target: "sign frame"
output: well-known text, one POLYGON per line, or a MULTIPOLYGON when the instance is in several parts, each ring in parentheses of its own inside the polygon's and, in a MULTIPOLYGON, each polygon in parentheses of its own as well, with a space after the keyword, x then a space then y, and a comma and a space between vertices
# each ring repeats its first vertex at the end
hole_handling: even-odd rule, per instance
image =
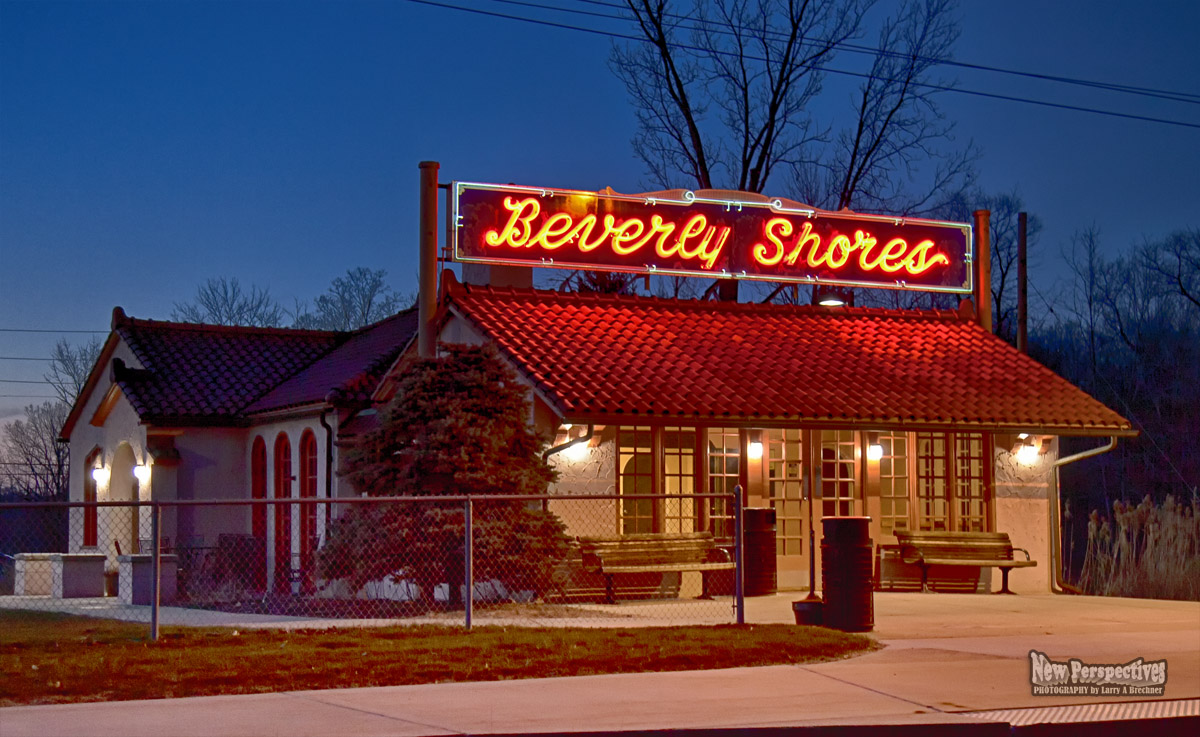
POLYGON ((447 194, 451 202, 448 246, 452 259, 457 262, 540 268, 605 271, 646 275, 680 276, 720 279, 947 293, 971 296, 975 286, 975 249, 973 228, 970 223, 845 212, 822 211, 778 198, 768 198, 764 201, 703 197, 690 190, 637 194, 625 194, 527 186, 453 181, 447 194), (961 284, 946 285, 915 283, 902 279, 870 281, 809 274, 803 275, 738 272, 725 269, 710 270, 663 267, 651 263, 627 264, 593 263, 548 257, 508 258, 501 255, 480 256, 464 250, 461 234, 464 227, 463 194, 472 191, 496 192, 541 199, 571 197, 631 203, 649 208, 665 207, 685 210, 695 205, 716 206, 739 214, 747 210, 760 210, 784 218, 803 218, 807 221, 841 221, 853 223, 875 223, 896 228, 913 225, 928 228, 961 230, 963 241, 962 260, 963 280, 961 284))

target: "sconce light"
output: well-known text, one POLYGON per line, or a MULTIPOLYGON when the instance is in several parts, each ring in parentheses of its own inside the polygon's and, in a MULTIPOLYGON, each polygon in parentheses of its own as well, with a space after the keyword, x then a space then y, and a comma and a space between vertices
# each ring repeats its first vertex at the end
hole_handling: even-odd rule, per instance
POLYGON ((145 483, 151 479, 151 469, 149 465, 143 464, 139 464, 134 467, 133 474, 140 482, 145 483))
POLYGON ((1024 465, 1032 465, 1037 462, 1040 452, 1039 448, 1032 436, 1026 436, 1014 450, 1017 460, 1024 465))
POLYGON ((99 485, 104 485, 108 483, 110 475, 110 470, 107 468, 102 466, 92 469, 91 474, 95 482, 99 485))
POLYGON ((563 453, 569 461, 577 462, 586 458, 590 454, 587 442, 579 442, 565 449, 563 453))
POLYGON ((869 461, 879 461, 883 456, 883 447, 880 441, 880 433, 876 432, 868 432, 867 457, 869 461))
POLYGON ((763 443, 759 440, 753 440, 748 443, 747 450, 748 457, 751 459, 761 459, 763 455, 763 443))

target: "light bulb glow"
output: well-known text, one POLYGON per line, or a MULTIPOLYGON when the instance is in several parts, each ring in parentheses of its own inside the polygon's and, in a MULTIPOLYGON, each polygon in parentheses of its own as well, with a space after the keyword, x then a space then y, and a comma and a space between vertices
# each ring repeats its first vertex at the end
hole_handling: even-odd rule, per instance
POLYGON ((877 461, 883 458, 884 452, 883 445, 876 443, 867 446, 867 458, 871 461, 877 461))
POLYGON ((760 459, 763 455, 763 444, 759 441, 751 441, 748 445, 747 449, 748 457, 752 459, 760 459))
POLYGON ((141 464, 135 466, 133 470, 133 474, 140 482, 144 483, 149 481, 151 477, 151 468, 147 465, 141 464))
POLYGON ((589 449, 586 442, 579 442, 565 449, 563 453, 567 459, 573 462, 577 462, 586 459, 589 454, 589 449))
POLYGON ((101 467, 92 469, 92 479, 97 482, 97 484, 102 485, 107 484, 110 474, 109 468, 101 467))
POLYGON ((1021 445, 1017 452, 1017 460, 1024 465, 1032 465, 1037 462, 1039 454, 1037 446, 1031 443, 1026 443, 1021 445))

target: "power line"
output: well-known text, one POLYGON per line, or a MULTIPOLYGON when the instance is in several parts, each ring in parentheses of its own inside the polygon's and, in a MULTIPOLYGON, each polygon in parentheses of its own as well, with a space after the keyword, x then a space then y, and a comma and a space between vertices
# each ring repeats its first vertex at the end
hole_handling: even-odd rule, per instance
MULTIPOLYGON (((911 58, 921 62, 988 72, 1137 95, 1193 104, 1200 104, 1200 94, 1128 85, 1011 69, 989 65, 919 55, 911 58)), ((860 54, 907 58, 911 56, 900 52, 842 41, 830 43, 834 47, 860 54)), ((531 7, 592 16, 614 20, 629 20, 624 16, 598 13, 562 8, 518 0, 490 0, 497 3, 531 7)), ((692 23, 688 30, 703 30, 705 26, 716 26, 719 33, 732 35, 731 31, 723 31, 723 25, 677 13, 665 13, 666 16, 692 23)), ((603 0, 573 0, 579 3, 623 10, 627 8, 623 5, 603 0)), ((782 38, 786 36, 783 32, 766 29, 766 34, 782 38)), ((801 42, 806 45, 814 45, 818 42, 801 42)), ((739 30, 747 30, 739 26, 739 30)))
POLYGON ((59 397, 49 395, 38 395, 16 394, 0 394, 0 398, 24 398, 47 399, 55 399, 59 397))
MULTIPOLYGON (((944 91, 984 98, 1094 114, 1106 116, 1189 128, 1200 129, 1200 124, 1088 107, 1033 99, 934 84, 908 82, 913 86, 917 86, 934 91, 944 91)), ((648 43, 643 37, 516 15, 461 6, 430 0, 404 0, 410 3, 460 11, 490 17, 498 18, 626 40, 648 43)), ((847 76, 895 82, 903 81, 813 64, 810 69, 847 76)), ((686 44, 668 43, 671 47, 683 50, 706 52, 712 51, 686 44)), ((766 59, 746 54, 742 58, 765 63, 766 59)), ((731 52, 713 52, 732 57, 738 57, 731 52)))
POLYGON ((43 329, 11 328, 0 328, 0 332, 21 333, 38 333, 61 334, 67 333, 82 334, 106 334, 110 331, 78 330, 65 330, 43 329))
POLYGON ((44 380, 22 380, 0 379, 0 383, 32 384, 51 384, 52 382, 44 380))
POLYGON ((18 357, 8 356, 0 356, 0 360, 27 361, 48 362, 54 360, 50 358, 18 357))

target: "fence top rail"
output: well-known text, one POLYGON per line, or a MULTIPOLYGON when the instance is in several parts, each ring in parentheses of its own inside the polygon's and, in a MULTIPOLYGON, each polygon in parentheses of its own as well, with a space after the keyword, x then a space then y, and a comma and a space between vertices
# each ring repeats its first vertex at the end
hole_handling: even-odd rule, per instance
POLYGON ((453 503, 503 501, 514 502, 569 501, 649 499, 657 500, 680 499, 737 499, 739 495, 721 493, 671 494, 570 494, 506 495, 500 494, 404 496, 332 497, 297 497, 249 499, 245 498, 229 499, 110 501, 97 502, 63 501, 0 502, 0 510, 42 508, 150 508, 222 506, 258 506, 331 504, 336 505, 389 504, 405 502, 420 503, 453 503))

